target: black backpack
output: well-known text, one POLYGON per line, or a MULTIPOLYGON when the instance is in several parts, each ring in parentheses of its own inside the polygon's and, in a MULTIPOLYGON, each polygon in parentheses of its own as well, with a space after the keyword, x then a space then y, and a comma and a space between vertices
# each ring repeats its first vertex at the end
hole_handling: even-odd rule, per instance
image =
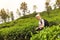
POLYGON ((49 26, 49 22, 48 21, 44 19, 44 24, 45 28, 47 26, 49 26))
MULTIPOLYGON (((46 26, 44 27, 49 26, 49 22, 47 20, 43 19, 44 21, 44 26, 46 26)), ((42 20, 40 20, 40 21, 42 25, 42 20)))

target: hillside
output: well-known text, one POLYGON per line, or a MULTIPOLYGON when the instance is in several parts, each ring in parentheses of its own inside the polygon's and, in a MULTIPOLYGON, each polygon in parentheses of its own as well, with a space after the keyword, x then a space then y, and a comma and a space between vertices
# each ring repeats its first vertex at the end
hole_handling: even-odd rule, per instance
POLYGON ((7 23, 0 24, 0 40, 60 40, 60 24, 59 26, 60 22, 60 10, 58 9, 55 10, 52 10, 50 13, 50 14, 49 18, 46 12, 42 12, 41 14, 42 18, 48 20, 51 26, 49 27, 45 27, 42 31, 38 31, 38 33, 35 29, 38 25, 38 21, 34 16, 33 18, 34 15, 31 16, 30 14, 29 17, 27 15, 26 18, 24 17, 18 19, 11 22, 7 22, 7 23), (28 18, 27 19, 27 17, 28 17, 28 18))

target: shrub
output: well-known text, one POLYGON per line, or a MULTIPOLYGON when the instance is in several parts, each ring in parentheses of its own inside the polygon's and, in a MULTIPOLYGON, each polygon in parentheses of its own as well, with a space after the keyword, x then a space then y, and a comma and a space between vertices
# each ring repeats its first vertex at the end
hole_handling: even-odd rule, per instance
POLYGON ((30 40, 55 40, 60 39, 60 27, 58 26, 51 26, 53 27, 48 28, 50 27, 43 29, 45 30, 40 31, 38 34, 34 35, 33 34, 30 40))

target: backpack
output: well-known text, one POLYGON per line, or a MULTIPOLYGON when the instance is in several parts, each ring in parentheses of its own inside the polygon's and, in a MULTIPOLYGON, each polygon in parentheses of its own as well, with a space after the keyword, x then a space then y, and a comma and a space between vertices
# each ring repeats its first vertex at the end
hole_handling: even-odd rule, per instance
POLYGON ((49 26, 49 22, 48 21, 44 19, 44 24, 45 28, 47 26, 49 26))

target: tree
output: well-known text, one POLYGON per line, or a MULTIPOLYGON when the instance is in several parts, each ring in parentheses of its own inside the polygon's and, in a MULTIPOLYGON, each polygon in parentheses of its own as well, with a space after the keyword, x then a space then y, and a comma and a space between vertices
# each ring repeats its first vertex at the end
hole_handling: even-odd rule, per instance
POLYGON ((37 6, 35 4, 33 7, 34 12, 36 12, 37 6))
POLYGON ((25 15, 25 13, 27 10, 27 3, 23 2, 22 1, 20 9, 23 10, 23 15, 25 15))
POLYGON ((30 10, 29 10, 26 12, 30 14, 30 10))
POLYGON ((50 0, 47 0, 45 4, 46 6, 46 10, 48 14, 49 17, 50 12, 52 9, 50 5, 49 4, 50 0))
POLYGON ((14 18, 13 11, 10 12, 11 15, 11 19, 13 22, 14 18))
POLYGON ((20 17, 21 15, 21 14, 18 8, 16 12, 16 14, 17 12, 20 17))
POLYGON ((47 11, 49 17, 50 15, 50 11, 52 10, 51 6, 48 6, 47 11))
POLYGON ((48 5, 49 7, 49 2, 47 2, 45 4, 46 6, 46 10, 48 14, 48 16, 49 16, 48 5))
POLYGON ((6 20, 8 17, 8 16, 4 8, 2 9, 1 10, 0 14, 1 18, 5 21, 3 22, 6 22, 6 20))
POLYGON ((8 9, 5 11, 7 11, 8 19, 8 23, 10 19, 10 14, 8 9))
POLYGON ((56 9, 56 4, 52 5, 54 6, 54 9, 56 9))
POLYGON ((60 10, 60 0, 57 0, 56 3, 56 4, 59 8, 60 10))

